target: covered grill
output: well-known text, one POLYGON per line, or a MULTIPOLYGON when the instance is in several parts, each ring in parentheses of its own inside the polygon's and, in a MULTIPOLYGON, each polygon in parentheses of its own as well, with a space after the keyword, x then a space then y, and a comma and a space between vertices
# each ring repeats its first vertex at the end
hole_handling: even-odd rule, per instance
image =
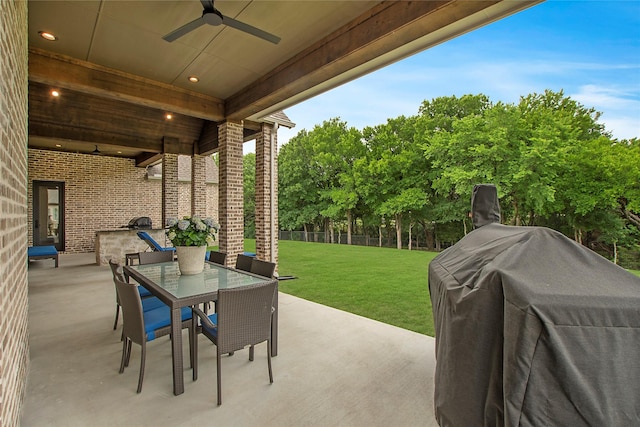
POLYGON ((130 220, 127 226, 130 229, 152 229, 152 221, 150 217, 137 217, 130 220))
POLYGON ((640 279, 559 233, 543 227, 519 227, 500 225, 495 187, 485 186, 474 193, 472 206, 475 229, 460 241, 437 256, 429 265, 429 285, 436 331, 435 413, 440 426, 525 426, 640 425, 640 279))

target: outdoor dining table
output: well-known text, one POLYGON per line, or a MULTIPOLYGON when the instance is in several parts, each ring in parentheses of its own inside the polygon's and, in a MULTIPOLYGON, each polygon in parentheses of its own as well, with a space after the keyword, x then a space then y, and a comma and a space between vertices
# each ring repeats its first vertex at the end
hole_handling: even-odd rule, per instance
POLYGON ((277 299, 277 280, 261 276, 212 263, 206 262, 202 273, 191 275, 181 275, 179 270, 177 261, 162 263, 124 266, 125 274, 134 279, 151 293, 169 306, 171 311, 173 378, 174 395, 181 395, 184 390, 181 307, 192 306, 217 300, 218 289, 236 288, 274 281, 276 282, 276 294, 274 298, 275 311, 273 315, 271 344, 273 357, 277 355, 277 324, 278 320, 277 299))

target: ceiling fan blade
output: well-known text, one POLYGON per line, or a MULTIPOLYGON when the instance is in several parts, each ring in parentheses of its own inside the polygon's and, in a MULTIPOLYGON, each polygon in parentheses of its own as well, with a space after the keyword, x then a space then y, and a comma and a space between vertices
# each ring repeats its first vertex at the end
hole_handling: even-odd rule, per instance
POLYGON ((270 42, 274 44, 278 44, 281 38, 262 30, 245 23, 236 20, 223 15, 223 24, 255 36, 270 42))
POLYGON ((163 36, 163 39, 169 42, 172 42, 181 37, 201 26, 205 24, 205 21, 203 17, 200 17, 167 34, 167 35, 163 36))

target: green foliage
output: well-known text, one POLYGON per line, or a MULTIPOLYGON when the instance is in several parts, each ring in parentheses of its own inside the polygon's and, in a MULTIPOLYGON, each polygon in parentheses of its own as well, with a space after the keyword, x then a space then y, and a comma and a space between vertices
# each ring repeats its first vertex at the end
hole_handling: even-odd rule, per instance
POLYGON ((517 104, 493 103, 484 95, 442 97, 423 102, 416 116, 388 119, 386 123, 357 131, 338 119, 331 119, 309 131, 302 131, 282 148, 280 158, 280 221, 283 228, 292 230, 311 227, 324 230, 335 225, 361 225, 362 233, 372 234, 391 226, 400 238, 409 224, 418 226, 411 231, 424 234, 427 241, 456 242, 471 226, 468 217, 472 187, 479 183, 493 183, 498 187, 503 222, 516 225, 544 225, 557 229, 591 247, 633 246, 640 234, 640 141, 615 141, 598 121, 600 113, 584 106, 560 92, 547 91, 522 97, 517 104))
POLYGON ((244 221, 244 238, 255 238, 255 176, 256 170, 255 153, 249 153, 243 156, 243 175, 244 203, 243 207, 244 221))
POLYGON ((216 239, 216 234, 219 229, 219 225, 214 222, 211 218, 201 218, 196 216, 190 217, 186 216, 181 219, 171 218, 167 220, 168 226, 166 233, 168 238, 174 246, 211 246, 216 239))
POLYGON ((345 215, 348 210, 354 209, 358 199, 355 193, 355 181, 351 174, 354 161, 362 155, 364 148, 360 142, 360 133, 356 130, 347 128, 346 123, 335 118, 315 127, 312 132, 302 131, 282 147, 279 156, 279 215, 281 227, 285 229, 294 229, 308 224, 321 225, 325 218, 336 219, 345 215))

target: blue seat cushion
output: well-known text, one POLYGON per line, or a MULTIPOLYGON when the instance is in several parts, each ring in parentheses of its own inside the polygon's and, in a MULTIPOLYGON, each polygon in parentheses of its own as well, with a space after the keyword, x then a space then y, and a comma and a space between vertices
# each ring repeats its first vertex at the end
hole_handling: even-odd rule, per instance
MULTIPOLYGON (((143 312, 145 331, 147 337, 147 341, 150 341, 156 338, 155 330, 170 326, 171 322, 170 317, 170 310, 168 306, 164 305, 163 307, 155 308, 155 309, 143 312)), ((182 322, 191 319, 192 315, 191 308, 187 307, 183 307, 181 310, 181 314, 182 322)))
POLYGON ((57 255, 58 253, 57 249, 53 246, 31 246, 33 247, 28 247, 28 255, 29 257, 36 256, 48 256, 57 255))
POLYGON ((141 298, 150 297, 152 294, 145 288, 141 286, 138 286, 138 291, 141 297, 141 298))
MULTIPOLYGON (((211 335, 217 337, 217 327, 215 328, 211 328, 206 325, 202 321, 202 328, 211 335)), ((214 313, 208 316, 208 317, 211 322, 217 326, 217 313, 214 313)))
POLYGON ((149 311, 162 307, 167 307, 166 304, 156 297, 149 297, 141 300, 142 302, 143 311, 149 311))

